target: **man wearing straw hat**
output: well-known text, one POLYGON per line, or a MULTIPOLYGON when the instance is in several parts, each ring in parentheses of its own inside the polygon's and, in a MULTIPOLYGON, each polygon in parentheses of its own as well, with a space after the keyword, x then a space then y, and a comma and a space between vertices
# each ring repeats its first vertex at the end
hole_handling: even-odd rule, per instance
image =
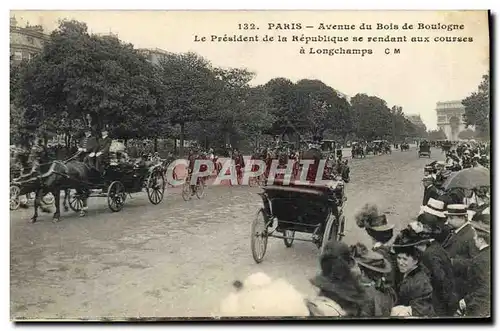
POLYGON ((472 260, 468 268, 467 277, 467 289, 464 298, 460 300, 458 314, 472 317, 487 317, 491 316, 490 302, 491 294, 491 270, 490 257, 491 253, 490 248, 490 227, 489 218, 484 220, 471 222, 474 234, 474 243, 479 252, 472 260))

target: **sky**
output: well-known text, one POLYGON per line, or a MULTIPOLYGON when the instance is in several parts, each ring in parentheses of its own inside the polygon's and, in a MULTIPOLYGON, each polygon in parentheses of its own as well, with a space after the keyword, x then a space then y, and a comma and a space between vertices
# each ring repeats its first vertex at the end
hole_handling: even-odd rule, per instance
POLYGON ((377 96, 387 101, 389 107, 396 105, 401 106, 406 114, 420 114, 428 129, 435 129, 437 120, 435 110, 437 101, 461 100, 477 89, 482 77, 489 69, 489 44, 487 11, 223 11, 11 11, 21 26, 40 24, 48 31, 55 29, 59 19, 73 19, 86 22, 91 33, 116 33, 121 40, 134 44, 138 48, 158 48, 173 52, 196 52, 211 61, 214 66, 246 68, 257 74, 251 84, 263 84, 275 77, 286 77, 295 82, 301 79, 318 79, 337 90, 351 97, 359 93, 377 96), (223 37, 229 35, 259 36, 261 42, 209 42, 213 36, 223 37), (320 49, 371 49, 371 54, 310 54, 312 47, 313 51, 320 49), (326 36, 349 40, 334 42, 312 42, 307 45, 299 40, 292 42, 292 36, 302 37, 326 36), (407 42, 401 43, 367 42, 369 37, 387 37, 407 37, 407 42), (419 22, 425 25, 463 25, 463 29, 447 30, 418 29, 419 22), (269 24, 279 23, 301 23, 302 30, 269 29, 269 24), (472 38, 473 42, 434 42, 434 37, 461 37, 472 38), (258 30, 239 30, 238 26, 253 23, 258 30), (429 37, 430 42, 411 42, 411 37, 429 37), (354 25, 354 30, 339 30, 339 25, 354 25), (361 23, 372 25, 372 30, 360 29, 361 23), (261 41, 265 35, 276 38, 271 42, 261 41), (195 36, 208 38, 206 42, 195 42, 195 36), (287 42, 276 42, 278 36, 287 37, 287 42), (404 22, 413 25, 413 29, 403 29, 404 22), (387 29, 377 29, 377 23, 385 24, 387 29), (363 37, 363 41, 354 41, 352 37, 363 37), (330 30, 319 29, 321 23, 330 30), (395 47, 401 50, 399 54, 394 54, 395 47), (302 46, 306 54, 299 54, 302 46), (386 48, 392 53, 385 55, 386 48))

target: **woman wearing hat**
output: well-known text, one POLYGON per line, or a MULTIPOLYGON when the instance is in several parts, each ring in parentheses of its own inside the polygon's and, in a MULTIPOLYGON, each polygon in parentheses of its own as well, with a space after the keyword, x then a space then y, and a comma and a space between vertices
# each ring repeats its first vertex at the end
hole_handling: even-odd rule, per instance
POLYGON ((386 215, 379 215, 377 207, 373 205, 366 204, 361 211, 357 213, 355 217, 358 227, 365 229, 368 235, 372 238, 373 244, 372 250, 383 255, 383 257, 391 263, 392 269, 386 277, 387 282, 392 286, 394 286, 396 269, 395 258, 391 255, 389 243, 393 237, 393 231, 394 225, 388 223, 386 215))
POLYGON ((368 294, 366 289, 360 281, 360 270, 356 261, 353 257, 351 249, 345 243, 331 240, 326 245, 320 258, 320 262, 321 272, 311 280, 312 284, 319 289, 319 298, 313 301, 309 304, 312 315, 329 316, 375 317, 375 304, 372 298, 368 294), (320 309, 320 306, 325 306, 325 302, 329 302, 329 307, 340 307, 341 311, 334 309, 327 311, 320 309), (322 304, 314 304, 319 301, 322 304))
MULTIPOLYGON (((457 300, 455 286, 454 275, 451 260, 439 241, 443 239, 443 230, 446 220, 443 209, 444 203, 431 199, 427 207, 422 214, 418 216, 417 222, 411 223, 408 230, 412 236, 418 236, 422 239, 430 239, 415 247, 422 252, 422 263, 425 267, 433 288, 433 306, 437 316, 453 316, 457 306, 457 300)), ((444 232, 446 235, 450 232, 444 232)))
POLYGON ((383 255, 368 249, 367 247, 359 243, 354 246, 352 246, 353 256, 361 272, 361 282, 365 287, 365 289, 369 297, 371 297, 375 304, 375 316, 390 316, 391 310, 396 300, 396 294, 393 288, 387 284, 385 277, 392 272, 392 265, 383 255))
POLYGON ((460 302, 460 311, 462 315, 474 317, 491 317, 491 284, 491 271, 490 257, 491 253, 490 248, 490 224, 489 219, 481 221, 471 221, 474 231, 474 243, 479 252, 472 260, 468 268, 467 277, 467 289, 464 297, 460 302))
POLYGON ((399 271, 397 279, 396 290, 398 297, 396 305, 392 310, 391 316, 417 316, 421 317, 426 316, 434 316, 434 310, 432 302, 433 289, 429 278, 422 263, 422 252, 416 246, 421 245, 429 241, 428 239, 423 239, 408 229, 404 229, 397 237, 392 247, 397 255, 397 264, 399 271))

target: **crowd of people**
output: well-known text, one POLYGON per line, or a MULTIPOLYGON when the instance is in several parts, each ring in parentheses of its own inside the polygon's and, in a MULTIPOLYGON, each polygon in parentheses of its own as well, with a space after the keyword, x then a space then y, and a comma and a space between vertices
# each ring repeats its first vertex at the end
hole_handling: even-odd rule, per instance
POLYGON ((486 149, 483 145, 469 146, 464 144, 461 151, 451 151, 447 153, 447 162, 434 162, 425 168, 423 205, 415 213, 415 217, 397 233, 386 215, 379 213, 377 206, 365 205, 356 215, 356 224, 366 231, 372 242, 371 247, 359 243, 350 246, 343 242, 333 240, 327 243, 320 256, 320 273, 309 281, 318 289, 317 297, 305 298, 284 279, 274 280, 261 273, 254 274, 244 281, 235 282, 235 291, 222 301, 218 316, 308 316, 359 317, 491 317, 491 306, 490 217, 489 213, 490 197, 489 184, 481 183, 474 187, 446 187, 446 182, 454 172, 464 168, 475 168, 484 167, 474 155, 485 155, 486 149))

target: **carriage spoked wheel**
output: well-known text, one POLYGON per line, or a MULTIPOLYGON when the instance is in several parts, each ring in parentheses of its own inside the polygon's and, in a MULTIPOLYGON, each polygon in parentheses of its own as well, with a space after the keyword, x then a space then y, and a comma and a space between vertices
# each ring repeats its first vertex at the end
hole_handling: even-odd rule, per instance
POLYGON ((292 246, 294 239, 295 231, 289 230, 285 230, 283 234, 285 238, 283 239, 286 247, 289 248, 292 246))
POLYGON ((120 181, 115 181, 110 184, 110 185, 108 189, 108 193, 107 197, 108 201, 108 207, 109 207, 111 211, 116 212, 120 211, 123 207, 124 203, 126 199, 126 194, 124 186, 120 181))
POLYGON ((163 199, 166 185, 165 184, 164 176, 162 172, 158 170, 152 172, 149 177, 146 188, 149 201, 154 205, 159 204, 163 199))
POLYGON ((69 207, 75 212, 79 212, 82 210, 83 206, 83 199, 81 199, 79 195, 75 193, 72 193, 69 199, 69 207))
POLYGON ((16 185, 11 185, 10 188, 10 210, 16 210, 19 208, 20 204, 20 197, 19 199, 20 191, 20 187, 16 185))
POLYGON ((265 255, 267 249, 268 235, 267 229, 268 225, 267 218, 263 209, 261 208, 257 213, 255 218, 252 223, 251 230, 251 244, 252 254, 254 259, 256 263, 261 263, 265 255))
POLYGON ((338 222, 335 216, 332 213, 329 218, 326 224, 321 244, 320 253, 321 254, 322 254, 324 250, 327 243, 332 239, 338 240, 337 236, 338 232, 338 222))

